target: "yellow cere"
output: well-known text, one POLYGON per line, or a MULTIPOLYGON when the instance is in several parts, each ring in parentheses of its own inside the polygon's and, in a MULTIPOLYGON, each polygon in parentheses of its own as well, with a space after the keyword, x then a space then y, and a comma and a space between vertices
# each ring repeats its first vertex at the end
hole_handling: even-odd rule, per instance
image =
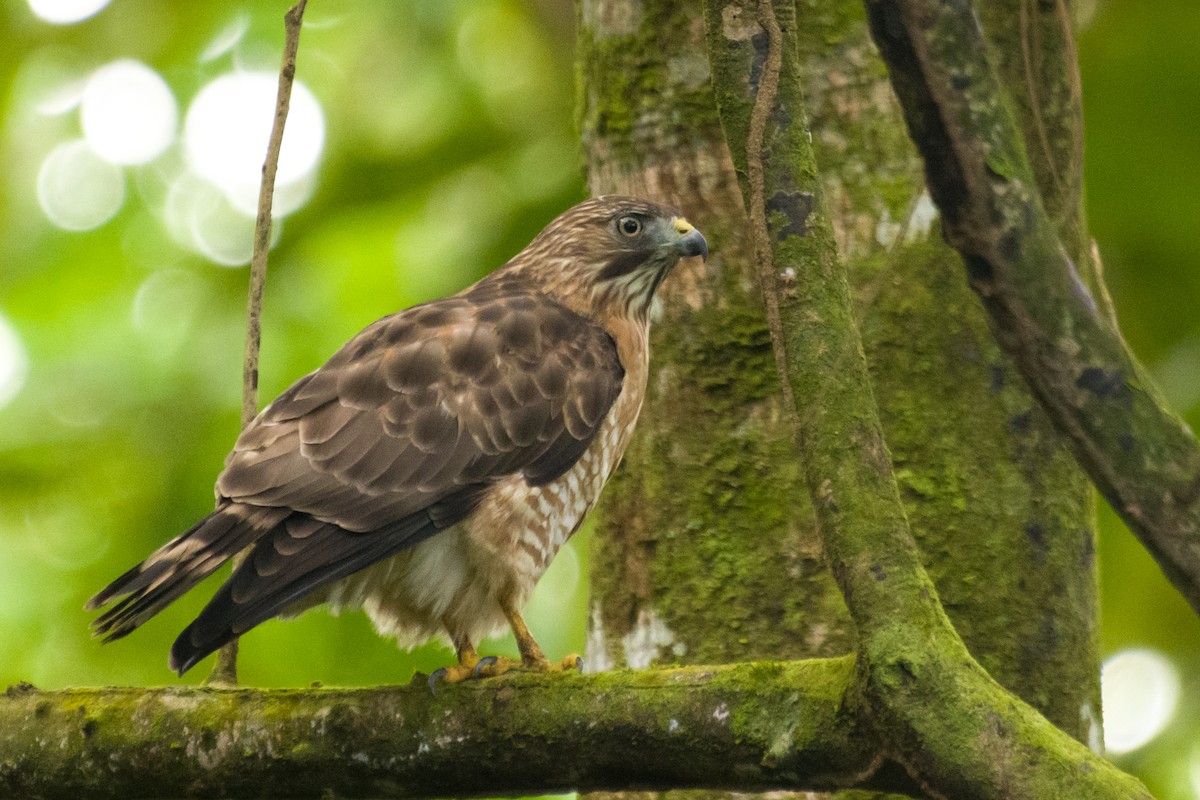
POLYGON ((674 228, 681 236, 686 235, 695 229, 686 219, 680 218, 674 218, 674 228))

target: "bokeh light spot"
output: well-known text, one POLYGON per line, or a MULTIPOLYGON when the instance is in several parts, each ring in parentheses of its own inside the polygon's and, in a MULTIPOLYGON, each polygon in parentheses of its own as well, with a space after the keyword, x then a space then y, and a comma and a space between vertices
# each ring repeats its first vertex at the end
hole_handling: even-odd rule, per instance
POLYGON ((17 395, 24 384, 28 367, 28 360, 23 346, 16 332, 4 318, 0 316, 0 408, 4 407, 17 395))
POLYGON ((97 155, 115 164, 142 164, 154 159, 172 143, 176 131, 178 111, 174 96, 165 82, 155 71, 138 61, 124 59, 102 66, 89 78, 83 93, 81 109, 82 126, 85 138, 97 155))
POLYGON ((252 253, 254 230, 254 219, 233 206, 228 198, 215 187, 202 181, 193 184, 189 197, 182 200, 185 206, 183 221, 192 247, 209 259, 223 266, 241 266, 249 263, 252 253))
POLYGON ((544 39, 539 35, 526 16, 513 7, 496 3, 474 3, 467 6, 471 9, 460 26, 457 46, 458 60, 464 74, 471 78, 494 119, 504 126, 519 129, 541 129, 538 121, 549 112, 548 104, 554 93, 552 76, 554 65, 544 39))
POLYGON ((52 127, 56 134, 62 129, 58 126, 43 126, 36 119, 22 119, 27 109, 46 117, 63 115, 78 108, 87 79, 94 68, 94 62, 83 64, 76 53, 52 46, 47 46, 26 52, 11 80, 7 111, 9 126, 21 136, 12 142, 21 147, 21 138, 28 142, 40 142, 42 150, 47 146, 45 136, 52 127))
POLYGON ((1108 658, 1103 664, 1101 678, 1106 750, 1114 756, 1138 749, 1154 739, 1169 723, 1176 709, 1180 693, 1180 680, 1177 670, 1165 656, 1151 649, 1135 648, 1121 651, 1108 658))
POLYGON ((119 210, 124 201, 125 191, 124 176, 120 168, 96 155, 82 139, 59 144, 45 159, 40 169, 37 182, 38 201, 47 218, 60 228, 75 231, 89 230, 103 224, 119 210))
POLYGON ((1193 748, 1191 753, 1189 767, 1189 775, 1192 793, 1196 798, 1200 798, 1200 743, 1197 743, 1193 748))
POLYGON ((31 10, 39 19, 54 24, 70 24, 82 21, 96 14, 108 5, 111 0, 27 0, 31 10))
POLYGON ((544 64, 543 44, 526 16, 515 9, 501 5, 484 3, 473 6, 460 27, 457 48, 458 58, 465 72, 475 80, 484 91, 506 93, 518 91, 539 79, 538 71, 544 64))
MULTIPOLYGON (((214 184, 189 172, 185 172, 170 185, 164 208, 164 216, 171 235, 180 244, 223 266, 238 267, 249 263, 252 255, 255 221, 254 216, 238 206, 214 184)), ((270 245, 275 246, 281 233, 282 220, 273 220, 270 245)))
MULTIPOLYGON (((220 76, 205 86, 191 103, 185 119, 184 141, 188 163, 192 170, 221 189, 234 205, 252 215, 256 212, 261 173, 274 116, 278 76, 265 72, 234 72, 220 76)), ((309 186, 323 149, 325 128, 323 113, 316 97, 299 81, 295 81, 276 179, 276 200, 272 211, 277 215, 287 214, 302 205, 310 193, 289 191, 290 187, 309 186)))
POLYGON ((72 111, 80 104, 86 84, 85 80, 81 78, 66 79, 57 85, 45 89, 41 97, 35 104, 35 109, 41 114, 48 116, 56 116, 72 111))
POLYGON ((234 48, 244 37, 250 26, 250 17, 248 13, 240 12, 213 38, 205 48, 200 57, 200 63, 207 63, 220 57, 234 48))
POLYGON ((105 525, 89 518, 87 511, 76 499, 67 497, 53 504, 39 503, 25 510, 25 526, 26 540, 33 554, 45 565, 57 571, 69 571, 82 568, 100 561, 108 550, 109 536, 105 525))
POLYGON ((181 269, 164 269, 150 274, 137 289, 132 304, 131 314, 134 327, 154 342, 153 356, 157 359, 170 359, 181 345, 185 343, 199 310, 207 295, 207 287, 202 278, 193 271, 181 269))

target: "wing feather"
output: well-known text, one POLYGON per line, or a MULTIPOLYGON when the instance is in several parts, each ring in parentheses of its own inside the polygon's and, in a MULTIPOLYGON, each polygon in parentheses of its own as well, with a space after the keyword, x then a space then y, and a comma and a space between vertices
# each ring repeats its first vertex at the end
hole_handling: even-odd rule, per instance
POLYGON ((419 497, 432 503, 470 481, 488 482, 521 472, 544 483, 563 473, 586 449, 620 391, 624 373, 613 340, 602 327, 535 291, 515 291, 510 284, 502 291, 485 287, 384 318, 347 344, 328 363, 293 386, 242 435, 217 483, 221 496, 240 502, 286 506, 351 531, 365 532, 397 522, 396 510, 410 507, 404 500, 419 497))

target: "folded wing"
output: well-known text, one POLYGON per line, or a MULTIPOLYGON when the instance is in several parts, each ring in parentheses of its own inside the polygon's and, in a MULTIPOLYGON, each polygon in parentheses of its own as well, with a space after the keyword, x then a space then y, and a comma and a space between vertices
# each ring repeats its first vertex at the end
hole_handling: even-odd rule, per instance
POLYGON ((495 481, 519 473, 532 485, 545 484, 567 471, 590 445, 620 391, 624 374, 612 338, 598 325, 535 291, 524 291, 508 282, 503 285, 482 284, 462 295, 422 305, 382 319, 351 340, 324 365, 289 388, 241 434, 216 484, 220 503, 216 512, 93 597, 90 607, 125 598, 95 621, 97 632, 116 638, 132 630, 249 544, 255 549, 172 648, 172 666, 182 671, 213 650, 319 586, 345 576, 426 539, 468 516, 495 481))

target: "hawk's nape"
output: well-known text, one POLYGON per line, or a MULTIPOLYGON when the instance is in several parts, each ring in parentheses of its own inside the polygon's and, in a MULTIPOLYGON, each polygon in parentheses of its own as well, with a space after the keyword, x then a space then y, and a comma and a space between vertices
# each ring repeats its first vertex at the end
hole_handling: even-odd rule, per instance
POLYGON ((629 198, 601 198, 578 205, 552 222, 528 247, 497 271, 453 297, 417 306, 377 321, 347 343, 321 368, 299 380, 244 429, 217 480, 218 509, 96 594, 88 608, 113 604, 92 625, 107 641, 125 636, 247 547, 250 553, 171 648, 170 667, 182 673, 221 645, 273 616, 292 614, 318 603, 364 608, 380 630, 408 643, 447 633, 460 654, 450 680, 478 674, 474 642, 506 624, 514 628, 526 667, 548 667, 518 611, 557 550, 578 528, 628 443, 646 384, 648 310, 655 288, 681 257, 708 253, 703 237, 672 209, 629 198))

